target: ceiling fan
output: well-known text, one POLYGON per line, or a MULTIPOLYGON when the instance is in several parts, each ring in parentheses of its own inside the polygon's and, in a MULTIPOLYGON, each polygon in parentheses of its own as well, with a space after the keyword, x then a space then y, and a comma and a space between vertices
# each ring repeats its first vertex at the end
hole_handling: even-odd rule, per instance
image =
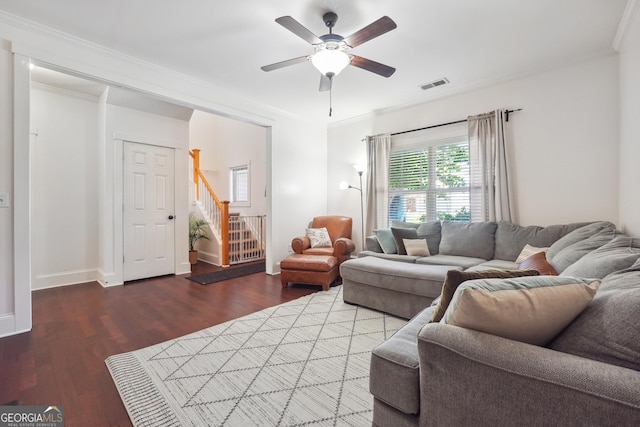
POLYGON ((333 77, 341 72, 347 65, 352 65, 385 77, 389 77, 395 72, 395 68, 355 55, 347 53, 353 48, 396 28, 396 24, 389 16, 384 16, 346 38, 332 32, 338 18, 337 13, 328 12, 323 15, 323 21, 329 29, 329 33, 318 37, 289 15, 274 20, 284 27, 312 45, 315 49, 315 53, 264 66, 260 68, 267 72, 304 62, 309 61, 321 72, 320 91, 327 91, 331 89, 333 77))

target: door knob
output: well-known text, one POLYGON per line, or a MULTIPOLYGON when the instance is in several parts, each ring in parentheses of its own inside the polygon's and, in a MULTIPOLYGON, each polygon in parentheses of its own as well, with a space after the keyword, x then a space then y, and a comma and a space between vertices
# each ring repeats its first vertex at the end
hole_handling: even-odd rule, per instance
POLYGON ((174 216, 173 215, 169 215, 168 218, 170 220, 174 219, 174 216))

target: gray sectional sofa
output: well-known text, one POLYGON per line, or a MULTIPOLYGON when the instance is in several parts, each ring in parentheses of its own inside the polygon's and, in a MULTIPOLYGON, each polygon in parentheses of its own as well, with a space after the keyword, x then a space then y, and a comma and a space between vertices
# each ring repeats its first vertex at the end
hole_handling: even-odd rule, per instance
POLYGON ((602 221, 540 227, 523 227, 505 222, 491 222, 471 224, 444 222, 415 225, 397 222, 392 225, 396 235, 427 240, 430 255, 425 257, 394 253, 388 240, 389 232, 379 232, 379 238, 368 238, 367 249, 341 266, 345 302, 362 305, 410 319, 404 327, 373 350, 371 359, 370 390, 374 397, 373 426, 487 425, 640 425, 640 240, 617 232, 613 224, 602 221), (523 288, 542 281, 589 282, 599 287, 584 309, 558 334, 537 345, 465 327, 431 321, 448 271, 514 270, 518 268, 517 258, 526 244, 546 249, 546 259, 560 277, 537 276, 514 279, 488 279, 463 282, 463 288, 501 286, 510 280, 523 288))

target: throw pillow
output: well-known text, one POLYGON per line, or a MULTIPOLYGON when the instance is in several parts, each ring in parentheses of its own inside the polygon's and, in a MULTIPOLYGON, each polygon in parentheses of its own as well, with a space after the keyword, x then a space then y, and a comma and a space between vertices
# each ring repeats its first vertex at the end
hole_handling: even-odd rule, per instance
POLYGON ((537 270, 541 275, 545 275, 556 276, 558 275, 554 268, 547 262, 545 252, 539 252, 524 260, 518 267, 519 270, 537 270))
POLYGON ((625 269, 633 265, 636 260, 640 259, 640 239, 623 235, 619 235, 610 242, 589 253, 565 269, 562 273, 563 276, 588 277, 602 279, 611 273, 625 269))
POLYGON ((406 250, 407 255, 413 256, 417 256, 426 257, 430 256, 429 250, 426 239, 403 239, 403 243, 406 250))
POLYGON ((526 259, 537 253, 542 252, 546 252, 548 249, 548 247, 544 248, 536 247, 526 244, 518 256, 515 262, 519 264, 523 262, 526 259))
POLYGON ((373 231, 382 249, 385 254, 397 254, 397 249, 393 235, 391 229, 378 229, 373 231))
POLYGON ((324 226, 323 228, 310 228, 306 229, 306 236, 310 241, 311 248, 332 247, 332 243, 327 230, 324 226))
POLYGON ((467 328, 535 345, 544 345, 548 343, 578 316, 586 307, 593 298, 600 284, 599 280, 564 277, 541 276, 509 279, 484 279, 469 281, 459 287, 444 316, 441 323, 467 328))
POLYGON ((468 280, 495 278, 507 278, 531 276, 539 275, 539 272, 535 270, 491 270, 467 271, 449 270, 446 275, 438 305, 435 310, 432 317, 431 322, 439 322, 443 317, 458 287, 464 282, 468 280))
POLYGON ((391 227, 391 230, 397 250, 398 255, 408 255, 402 239, 417 239, 418 237, 417 230, 413 228, 399 228, 391 227))

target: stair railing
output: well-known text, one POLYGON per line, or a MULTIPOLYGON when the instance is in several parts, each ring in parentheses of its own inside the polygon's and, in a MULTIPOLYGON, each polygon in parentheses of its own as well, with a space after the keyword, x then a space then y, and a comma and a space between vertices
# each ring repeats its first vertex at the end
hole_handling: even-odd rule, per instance
POLYGON ((213 190, 200 169, 199 163, 199 157, 200 149, 194 149, 188 152, 193 160, 193 181, 195 185, 195 199, 200 202, 207 218, 211 220, 213 228, 218 232, 221 238, 221 254, 220 261, 222 266, 229 266, 229 201, 220 201, 213 190))

